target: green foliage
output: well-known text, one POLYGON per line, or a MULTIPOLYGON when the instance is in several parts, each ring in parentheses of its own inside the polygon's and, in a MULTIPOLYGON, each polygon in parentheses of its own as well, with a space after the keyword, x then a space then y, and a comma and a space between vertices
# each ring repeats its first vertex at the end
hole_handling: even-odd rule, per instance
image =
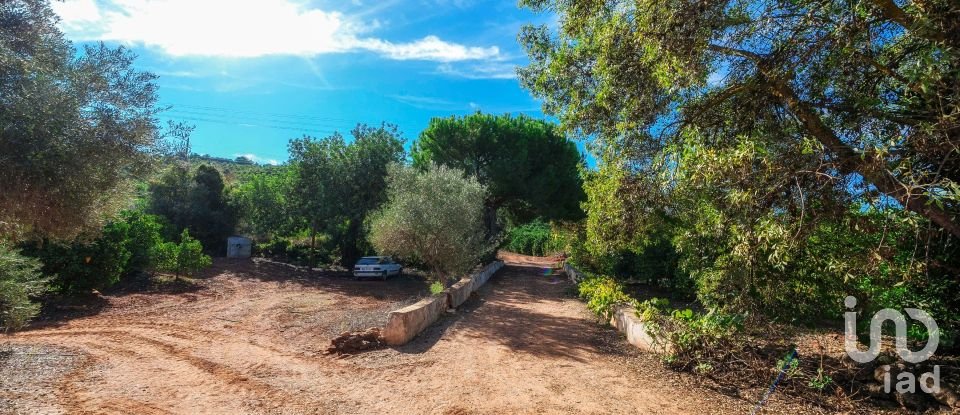
POLYGON ((483 222, 483 201, 486 196, 486 188, 471 177, 465 177, 462 171, 441 166, 432 166, 423 171, 395 164, 390 167, 388 181, 388 202, 369 219, 369 240, 379 253, 426 264, 437 280, 466 272, 477 263, 479 258, 492 248, 484 239, 483 222))
POLYGON ((462 117, 433 118, 413 146, 411 153, 415 167, 426 168, 435 163, 465 171, 490 189, 486 204, 489 209, 504 208, 514 222, 522 223, 540 217, 550 220, 567 219, 574 220, 583 217, 579 205, 583 198, 580 170, 583 164, 582 157, 574 144, 548 122, 523 116, 497 115, 477 113, 462 117))
POLYGON ((429 288, 430 288, 431 295, 432 294, 438 294, 442 292, 445 288, 444 283, 439 281, 434 281, 436 282, 431 283, 429 288))
POLYGON ((0 2, 0 154, 0 239, 45 238, 69 240, 84 232, 100 230, 106 220, 124 207, 133 180, 145 178, 155 156, 163 152, 163 139, 155 120, 159 111, 153 75, 134 69, 134 55, 122 47, 114 49, 101 44, 87 45, 78 52, 57 27, 57 18, 46 0, 12 0, 0 2))
POLYGON ((825 389, 834 383, 832 377, 828 375, 824 372, 822 368, 819 368, 817 374, 809 380, 808 385, 811 388, 821 391, 825 389))
POLYGON ((212 263, 211 258, 203 253, 203 247, 199 241, 192 238, 186 229, 181 232, 179 243, 173 242, 166 242, 159 245, 155 248, 156 267, 157 271, 172 273, 177 277, 183 276, 192 276, 197 272, 209 267, 212 263))
POLYGON ((574 2, 554 0, 524 0, 520 4, 558 16, 557 28, 526 26, 519 37, 530 58, 529 66, 520 70, 521 83, 544 102, 545 112, 558 117, 566 131, 596 138, 596 149, 603 158, 622 157, 620 169, 643 178, 667 174, 684 164, 661 156, 668 146, 701 153, 712 167, 724 158, 757 152, 772 162, 738 166, 727 182, 749 182, 776 170, 779 181, 768 182, 774 193, 754 192, 755 188, 729 187, 725 198, 752 197, 766 210, 805 200, 833 201, 819 196, 826 190, 888 197, 956 237, 960 237, 960 159, 956 145, 960 96, 960 27, 955 3, 940 0, 921 7, 891 2, 793 1, 780 0, 713 2, 694 7, 684 2, 642 1, 574 2))
POLYGON ((552 238, 551 229, 550 225, 540 220, 535 221, 519 226, 513 227, 508 230, 503 247, 509 251, 529 255, 543 256, 547 254, 552 238))
POLYGON ((624 292, 622 286, 614 279, 608 276, 589 274, 585 278, 579 282, 578 289, 579 296, 587 302, 587 307, 592 311, 600 316, 605 320, 609 320, 618 307, 624 305, 637 305, 636 301, 624 292))
POLYGON ((226 238, 232 234, 237 223, 236 212, 227 202, 224 192, 224 184, 221 174, 215 168, 205 165, 200 166, 192 173, 185 164, 174 164, 158 179, 150 184, 146 212, 162 217, 169 226, 165 236, 169 239, 174 239, 184 230, 188 230, 198 238, 208 253, 224 254, 226 247, 226 238))
POLYGON ((127 274, 135 272, 147 271, 153 268, 154 264, 153 249, 163 242, 162 233, 164 227, 157 216, 147 214, 141 211, 126 211, 121 214, 122 221, 127 224, 125 243, 125 248, 131 254, 124 270, 127 274))
POLYGON ((47 290, 47 279, 43 278, 40 271, 41 265, 38 260, 24 256, 4 244, 0 244, 0 331, 18 330, 26 325, 39 311, 39 305, 32 302, 31 298, 41 295, 47 290))
MULTIPOLYGON (((558 28, 526 27, 520 37, 532 61, 521 73, 521 82, 543 101, 546 112, 559 118, 564 131, 593 139, 600 166, 588 175, 584 248, 575 258, 607 274, 672 275, 671 286, 694 291, 704 307, 722 314, 760 313, 781 321, 804 323, 840 318, 843 296, 856 295, 867 314, 881 307, 915 307, 929 311, 947 333, 956 331, 960 309, 960 284, 955 277, 960 266, 960 160, 956 146, 960 100, 960 28, 955 5, 940 1, 919 8, 914 5, 802 1, 717 2, 694 7, 682 2, 639 1, 585 2, 530 0, 521 3, 559 16, 558 28)), ((912 326, 911 336, 923 336, 922 330, 912 326)))
POLYGON ((69 294, 88 293, 92 290, 101 290, 116 284, 126 272, 131 253, 127 248, 129 224, 122 222, 111 222, 106 225, 99 234, 94 237, 87 236, 78 238, 70 242, 48 241, 24 246, 24 254, 40 259, 43 264, 43 274, 54 276, 50 286, 59 292, 69 294))
POLYGON ((744 316, 724 313, 713 310, 704 313, 696 312, 690 309, 671 309, 667 300, 656 298, 636 304, 637 315, 646 322, 647 332, 656 342, 669 346, 670 362, 675 365, 684 365, 694 362, 698 365, 709 364, 720 355, 731 352, 740 341, 740 334, 743 329, 744 316))
POLYGON ((289 195, 293 218, 297 224, 310 230, 313 235, 323 232, 331 235, 336 244, 331 250, 339 251, 344 263, 351 263, 370 250, 363 231, 363 224, 369 214, 386 201, 387 175, 388 165, 404 160, 403 138, 396 126, 384 124, 379 127, 371 127, 360 124, 352 132, 353 140, 349 143, 338 133, 319 140, 308 137, 291 141, 289 147, 291 158, 293 192, 289 195))
POLYGON ((109 223, 97 234, 84 235, 70 242, 43 240, 23 244, 23 253, 42 261, 44 274, 53 276, 50 282, 51 287, 61 293, 73 294, 105 289, 115 284, 125 276, 151 269, 154 263, 154 248, 162 242, 161 231, 162 227, 157 217, 137 211, 123 211, 118 220, 109 223))
POLYGON ((261 240, 266 240, 290 232, 293 227, 293 222, 289 196, 293 193, 293 169, 283 166, 252 174, 230 190, 230 199, 240 221, 239 228, 261 240))
POLYGON ((642 179, 628 174, 611 163, 602 163, 599 169, 588 174, 585 181, 587 201, 584 205, 587 216, 585 226, 584 245, 578 259, 596 271, 626 278, 645 281, 649 284, 663 286, 684 294, 692 294, 693 287, 688 274, 678 267, 679 255, 672 240, 678 229, 676 220, 663 209, 664 201, 658 200, 642 203, 624 198, 644 188, 655 189, 653 185, 642 183, 642 179))

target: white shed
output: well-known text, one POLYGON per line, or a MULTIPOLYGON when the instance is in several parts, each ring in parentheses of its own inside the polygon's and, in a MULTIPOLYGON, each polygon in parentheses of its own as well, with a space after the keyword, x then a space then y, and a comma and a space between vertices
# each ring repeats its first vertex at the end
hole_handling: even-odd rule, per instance
POLYGON ((232 236, 228 238, 227 244, 227 258, 248 258, 251 256, 252 246, 252 242, 249 238, 238 236, 232 236))

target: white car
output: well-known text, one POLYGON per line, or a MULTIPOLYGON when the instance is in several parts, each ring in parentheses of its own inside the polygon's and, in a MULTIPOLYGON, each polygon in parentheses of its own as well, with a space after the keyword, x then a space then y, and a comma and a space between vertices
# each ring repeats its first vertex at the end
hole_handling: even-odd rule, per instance
POLYGON ((361 258, 355 265, 352 273, 356 279, 367 277, 376 277, 385 280, 390 276, 395 275, 401 275, 402 271, 402 266, 394 261, 388 256, 373 256, 361 258))

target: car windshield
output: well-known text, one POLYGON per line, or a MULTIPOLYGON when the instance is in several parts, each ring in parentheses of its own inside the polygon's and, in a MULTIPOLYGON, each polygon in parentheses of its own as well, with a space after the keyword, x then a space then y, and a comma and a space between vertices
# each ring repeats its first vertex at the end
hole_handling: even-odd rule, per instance
POLYGON ((357 263, 357 265, 368 265, 379 264, 380 262, 380 258, 374 257, 367 257, 365 258, 361 258, 357 263))

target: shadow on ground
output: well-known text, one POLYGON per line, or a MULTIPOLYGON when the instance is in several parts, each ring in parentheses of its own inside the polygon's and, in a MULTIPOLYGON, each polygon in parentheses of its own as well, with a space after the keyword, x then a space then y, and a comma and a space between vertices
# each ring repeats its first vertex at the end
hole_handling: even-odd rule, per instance
POLYGON ((543 267, 531 265, 508 265, 496 274, 481 290, 476 293, 453 314, 447 314, 408 344, 394 348, 401 353, 420 354, 430 350, 449 333, 456 333, 505 346, 514 352, 541 357, 562 358, 582 362, 598 351, 616 355, 625 353, 623 347, 606 347, 613 342, 620 342, 617 332, 605 329, 578 303, 571 304, 570 285, 563 273, 546 275, 543 267))
POLYGON ((366 297, 391 302, 408 300, 412 297, 421 297, 429 295, 429 284, 420 276, 407 274, 391 277, 384 281, 373 279, 355 280, 350 272, 320 270, 261 259, 218 259, 213 267, 222 272, 230 272, 236 277, 300 285, 301 287, 318 289, 350 297, 366 297))

